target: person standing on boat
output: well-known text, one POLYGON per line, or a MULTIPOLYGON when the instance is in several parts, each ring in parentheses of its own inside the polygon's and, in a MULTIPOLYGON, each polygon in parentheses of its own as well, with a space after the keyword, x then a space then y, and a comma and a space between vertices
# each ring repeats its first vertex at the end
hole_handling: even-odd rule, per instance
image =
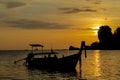
POLYGON ((26 63, 30 63, 30 61, 34 59, 34 54, 33 53, 29 53, 27 56, 26 61, 26 63))

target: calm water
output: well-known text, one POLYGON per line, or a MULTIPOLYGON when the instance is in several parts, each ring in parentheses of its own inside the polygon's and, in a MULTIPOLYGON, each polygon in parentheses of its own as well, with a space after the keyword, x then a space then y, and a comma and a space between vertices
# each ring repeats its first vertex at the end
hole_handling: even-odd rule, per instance
MULTIPOLYGON (((70 72, 72 73, 65 73, 55 72, 51 72, 36 70, 28 70, 23 64, 24 61, 19 62, 16 64, 12 63, 15 61, 13 60, 18 60, 23 58, 26 57, 26 56, 28 52, 26 51, 0 51, 0 80, 85 80, 83 79, 88 80, 120 80, 120 51, 114 50, 88 50, 87 53, 87 57, 85 60, 84 55, 83 53, 82 56, 82 72, 80 72, 79 67, 79 63, 77 64, 76 69, 77 72, 76 73, 70 72)), ((71 54, 79 52, 77 51, 68 51, 70 52, 63 50, 65 51, 57 51, 66 55, 70 55, 71 54)), ((58 55, 61 56, 62 54, 58 55)))

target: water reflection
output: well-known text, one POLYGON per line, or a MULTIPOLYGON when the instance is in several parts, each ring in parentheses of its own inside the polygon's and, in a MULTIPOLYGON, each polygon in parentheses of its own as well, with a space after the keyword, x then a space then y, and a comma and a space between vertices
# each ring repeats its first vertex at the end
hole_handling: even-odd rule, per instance
MULTIPOLYGON (((77 80, 87 80, 85 76, 84 77, 85 74, 83 73, 87 72, 83 69, 88 66, 85 65, 86 59, 85 58, 81 58, 84 60, 80 61, 84 64, 81 66, 80 67, 80 62, 79 60, 76 66, 76 77, 80 79, 77 80), (82 68, 82 66, 83 66, 83 67, 82 68)), ((82 57, 83 57, 83 56, 82 55, 82 57)))
POLYGON ((95 53, 94 57, 95 55, 95 64, 94 62, 95 66, 95 70, 94 75, 97 76, 101 76, 101 71, 100 64, 101 66, 100 57, 100 50, 95 50, 94 54, 95 53))
POLYGON ((76 66, 76 74, 77 72, 76 76, 82 78, 82 70, 79 64, 80 64, 78 60, 78 62, 76 66))

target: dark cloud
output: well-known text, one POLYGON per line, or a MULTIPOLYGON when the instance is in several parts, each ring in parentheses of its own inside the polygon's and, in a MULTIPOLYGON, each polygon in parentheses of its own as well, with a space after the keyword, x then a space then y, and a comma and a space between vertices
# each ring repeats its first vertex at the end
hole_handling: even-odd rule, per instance
POLYGON ((26 19, 23 19, 19 20, 8 20, 4 21, 4 23, 11 27, 19 28, 28 29, 66 29, 70 27, 70 25, 60 24, 54 23, 50 23, 41 21, 31 20, 26 19))
POLYGON ((95 5, 93 7, 95 8, 99 6, 98 10, 100 11, 100 10, 104 11, 108 10, 103 6, 100 5, 105 1, 101 0, 87 0, 85 1, 91 3, 89 4, 95 5))
POLYGON ((12 2, 6 1, 8 2, 3 1, 5 2, 1 1, 0 0, 0 4, 4 4, 6 7, 7 8, 13 8, 20 7, 26 5, 25 3, 21 2, 16 2, 10 1, 12 2))
POLYGON ((60 8, 58 9, 63 11, 63 13, 69 13, 67 14, 72 13, 85 12, 97 12, 97 10, 90 8, 80 8, 82 9, 76 8, 60 8))
POLYGON ((86 31, 91 30, 95 30, 91 28, 73 28, 71 29, 78 30, 88 30, 86 31))
POLYGON ((94 4, 101 4, 102 2, 102 0, 85 0, 94 4))

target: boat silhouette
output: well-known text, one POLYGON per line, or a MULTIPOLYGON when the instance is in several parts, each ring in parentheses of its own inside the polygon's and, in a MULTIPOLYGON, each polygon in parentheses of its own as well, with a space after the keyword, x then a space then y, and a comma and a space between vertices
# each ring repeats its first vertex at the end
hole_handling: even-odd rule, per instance
MULTIPOLYGON (((72 71, 76 71, 75 68, 78 61, 79 59, 80 63, 80 67, 81 65, 81 58, 82 52, 85 48, 85 41, 82 41, 81 44, 81 46, 78 53, 72 55, 66 56, 62 56, 64 57, 58 58, 57 55, 58 53, 53 51, 52 48, 50 52, 43 52, 43 47, 45 46, 38 44, 30 44, 30 45, 32 48, 31 53, 28 54, 26 58, 23 59, 26 60, 26 65, 28 69, 36 69, 45 70, 58 71, 67 72, 72 71), (42 52, 40 53, 34 53, 34 47, 42 47, 42 52), (38 58, 34 57, 37 55, 43 55, 43 57, 38 58), (55 56, 50 56, 53 55, 55 56), (47 58, 46 56, 47 54, 47 58)), ((20 61, 19 59, 18 61, 20 61)), ((85 52, 86 54, 86 51, 85 52)))

